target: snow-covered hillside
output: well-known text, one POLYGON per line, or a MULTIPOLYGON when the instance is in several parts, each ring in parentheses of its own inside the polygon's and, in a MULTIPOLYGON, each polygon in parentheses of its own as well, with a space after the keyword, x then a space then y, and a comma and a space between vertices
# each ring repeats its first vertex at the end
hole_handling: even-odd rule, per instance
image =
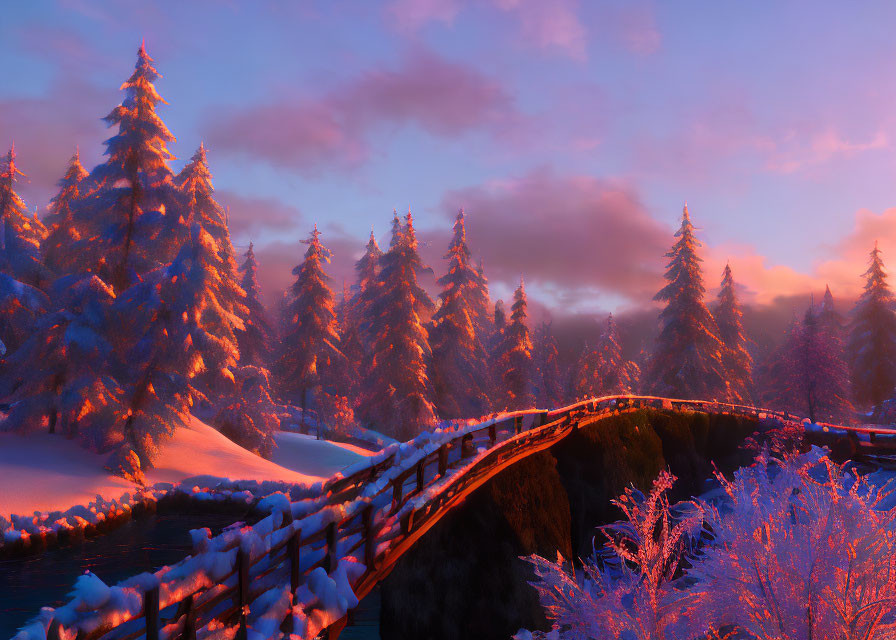
MULTIPOLYGON (((172 439, 162 444, 155 466, 146 473, 147 484, 151 485, 162 482, 176 484, 194 476, 201 486, 207 478, 227 478, 233 480, 267 480, 311 484, 329 477, 338 471, 372 453, 351 445, 322 441, 292 433, 277 434, 279 448, 272 462, 249 452, 197 419, 193 419, 187 428, 178 429, 172 439)), ((30 514, 36 511, 57 511, 94 500, 98 495, 108 499, 117 499, 123 494, 134 490, 133 484, 106 471, 103 466, 108 457, 88 452, 75 442, 56 435, 34 433, 24 436, 0 431, 0 515, 7 516, 11 513, 30 514)))

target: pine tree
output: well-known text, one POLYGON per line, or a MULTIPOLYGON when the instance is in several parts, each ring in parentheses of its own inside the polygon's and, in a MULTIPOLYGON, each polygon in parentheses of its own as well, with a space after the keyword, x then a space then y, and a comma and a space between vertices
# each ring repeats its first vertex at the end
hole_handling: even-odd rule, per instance
POLYGON ((379 291, 374 309, 376 320, 373 326, 372 357, 362 401, 364 415, 375 428, 381 429, 387 434, 402 440, 412 437, 435 422, 436 416, 428 368, 431 355, 425 323, 433 308, 432 300, 417 283, 418 274, 426 269, 418 254, 418 245, 411 215, 409 211, 403 228, 393 220, 393 232, 389 251, 384 254, 380 262, 379 291))
POLYGON ((480 260, 477 267, 476 273, 475 286, 470 289, 469 296, 469 303, 472 310, 472 315, 477 334, 486 346, 493 332, 493 324, 490 309, 491 306, 488 285, 488 280, 484 272, 482 261, 480 260))
POLYGON ((313 399, 318 408, 325 392, 332 395, 340 386, 340 378, 344 373, 345 358, 341 351, 332 291, 329 286, 329 279, 322 266, 330 261, 330 251, 320 242, 320 233, 316 224, 309 238, 304 242, 308 247, 302 263, 292 270, 297 279, 291 288, 290 304, 288 310, 288 322, 282 340, 282 352, 278 367, 283 391, 287 396, 300 401, 304 413, 308 406, 308 401, 313 399))
POLYGON ((537 406, 544 408, 560 407, 564 399, 563 385, 559 360, 559 349, 550 322, 542 322, 535 334, 533 352, 533 366, 535 381, 537 406))
POLYGON ((466 243, 464 216, 462 209, 458 214, 453 228, 454 234, 445 258, 449 260, 448 272, 437 281, 442 288, 440 295, 441 304, 434 315, 429 337, 432 350, 432 377, 436 406, 441 417, 448 419, 479 417, 485 413, 488 406, 487 363, 486 352, 476 326, 476 317, 471 302, 473 295, 479 284, 479 276, 470 264, 470 253, 466 243))
POLYGON ((532 344, 527 323, 527 300, 522 279, 514 294, 514 302, 511 308, 511 319, 504 329, 503 336, 497 359, 497 369, 500 373, 499 404, 510 410, 519 410, 532 408, 535 403, 532 381, 532 344))
POLYGON ((575 399, 599 397, 602 395, 601 365, 598 349, 591 343, 586 341, 575 363, 571 376, 571 385, 575 399))
POLYGON ((276 447, 274 435, 280 428, 276 407, 271 399, 269 373, 267 369, 249 365, 244 365, 237 368, 234 372, 237 384, 237 391, 227 403, 220 409, 213 422, 215 427, 228 438, 263 457, 269 458, 276 447))
POLYGON ((744 332, 742 321, 743 315, 736 294, 730 264, 726 264, 723 274, 718 300, 713 314, 718 328, 719 337, 724 345, 723 361, 728 385, 727 401, 737 404, 748 404, 752 396, 752 357, 747 349, 747 339, 744 332))
POLYGON ((207 235, 211 243, 207 250, 199 254, 205 262, 204 268, 214 275, 208 282, 212 289, 210 298, 218 305, 214 312, 220 315, 219 321, 226 327, 219 338, 227 341, 227 350, 238 351, 237 333, 246 331, 245 320, 249 313, 246 303, 246 294, 238 282, 236 260, 223 208, 216 202, 204 144, 201 145, 190 161, 175 179, 183 203, 181 207, 183 217, 178 224, 185 229, 192 229, 196 225, 207 235))
POLYGON ((347 362, 346 392, 352 403, 360 420, 367 420, 360 398, 363 372, 369 370, 371 363, 372 326, 374 322, 373 309, 378 290, 378 263, 382 253, 377 244, 372 230, 363 255, 356 263, 357 283, 353 288, 354 292, 344 291, 344 310, 341 324, 342 350, 347 362))
POLYGON ((46 234, 46 229, 36 217, 29 217, 26 205, 15 190, 15 184, 19 176, 25 175, 17 168, 15 149, 13 145, 8 152, 4 163, 0 170, 0 271, 23 283, 36 287, 43 287, 49 284, 50 274, 40 260, 39 246, 46 234))
POLYGON ((72 208, 77 205, 84 178, 88 175, 81 163, 78 150, 76 150, 63 177, 58 183, 59 191, 52 201, 49 213, 46 217, 45 222, 49 229, 47 236, 41 244, 40 248, 45 266, 57 276, 67 275, 76 272, 75 251, 75 243, 82 237, 72 208))
POLYGON ((54 282, 50 294, 57 308, 40 317, 28 338, 12 355, 7 373, 3 379, 2 394, 13 405, 4 429, 29 432, 42 428, 45 420, 49 433, 59 432, 70 438, 78 437, 87 447, 102 453, 118 443, 110 426, 120 418, 119 386, 111 376, 116 367, 113 345, 109 341, 116 328, 110 317, 109 310, 114 300, 112 289, 93 275, 63 277, 54 282))
POLYGON ((600 382, 600 396, 631 394, 637 389, 640 372, 638 365, 634 362, 625 358, 620 344, 618 327, 612 315, 609 313, 605 329, 600 339, 598 349, 598 375, 600 382))
POLYGON ((150 465, 157 454, 159 444, 190 421, 190 409, 196 401, 207 401, 206 389, 233 391, 238 354, 229 317, 217 299, 221 278, 214 268, 219 259, 217 243, 197 222, 191 226, 190 242, 184 245, 173 262, 146 275, 144 280, 128 289, 115 300, 115 311, 120 323, 135 340, 124 343, 122 362, 128 363, 126 372, 122 377, 123 386, 122 401, 126 416, 120 427, 122 444, 111 464, 114 471, 126 475, 133 474, 150 465))
POLYGON ((793 387, 797 403, 797 412, 815 421, 841 422, 850 420, 852 407, 849 401, 849 377, 847 363, 842 359, 842 347, 821 324, 815 309, 810 304, 791 347, 790 360, 795 377, 793 387))
POLYGON ((896 315, 894 311, 894 298, 887 281, 887 276, 877 243, 875 243, 868 270, 864 274, 866 281, 863 292, 853 310, 848 347, 851 368, 853 397, 859 406, 866 407, 877 404, 892 397, 896 383, 896 315))
POLYGON ((661 396, 694 399, 722 399, 727 394, 722 357, 724 347, 718 336, 716 324, 703 301, 705 292, 697 249, 700 245, 695 236, 688 210, 685 205, 680 228, 676 234, 678 240, 666 256, 670 259, 665 277, 668 283, 654 298, 668 303, 660 315, 661 329, 652 359, 649 377, 654 394, 661 396))
POLYGON ((107 161, 93 169, 88 178, 89 197, 82 208, 85 218, 78 223, 89 227, 77 250, 84 255, 84 270, 97 272, 120 292, 135 281, 136 277, 172 260, 180 245, 189 234, 189 228, 178 224, 181 218, 173 184, 173 176, 168 163, 173 157, 167 149, 167 143, 176 140, 156 113, 156 105, 163 101, 152 83, 161 76, 152 65, 152 61, 141 44, 134 72, 121 88, 125 91, 125 99, 105 119, 109 126, 118 126, 118 133, 106 141, 107 161))
POLYGON ((821 308, 818 314, 819 322, 827 329, 836 334, 840 335, 841 342, 843 339, 842 334, 846 325, 846 321, 841 313, 837 311, 835 303, 829 286, 826 284, 826 289, 824 294, 821 308))
POLYGON ((240 285, 246 295, 245 303, 247 311, 243 330, 237 330, 236 334, 240 356, 240 364, 259 367, 265 366, 269 362, 272 336, 272 331, 263 305, 260 300, 261 292, 257 277, 257 264, 252 243, 250 243, 243 263, 239 268, 242 278, 240 285))

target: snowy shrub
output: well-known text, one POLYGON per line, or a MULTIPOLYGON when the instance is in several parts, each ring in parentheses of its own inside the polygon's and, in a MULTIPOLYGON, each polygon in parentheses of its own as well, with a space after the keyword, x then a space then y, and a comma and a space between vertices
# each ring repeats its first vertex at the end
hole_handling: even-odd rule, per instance
POLYGON ((697 601, 696 595, 681 588, 676 578, 681 561, 692 548, 702 520, 700 508, 694 502, 677 506, 682 515, 676 519, 665 495, 675 481, 674 475, 664 471, 657 478, 648 497, 629 487, 615 502, 628 520, 601 528, 607 539, 604 549, 584 565, 584 578, 580 580, 566 570, 561 556, 555 564, 536 556, 529 557, 538 580, 533 583, 553 625, 552 633, 533 632, 532 638, 551 638, 578 639, 611 637, 630 639, 693 638, 693 629, 687 623, 697 601))
POLYGON ((710 612, 719 622, 735 625, 751 637, 767 639, 851 638, 884 638, 896 633, 896 509, 878 509, 889 492, 852 476, 817 451, 784 463, 762 457, 753 466, 737 471, 732 480, 716 475, 729 500, 722 509, 706 505, 707 527, 713 538, 689 574, 699 582, 695 588, 703 603, 704 620, 710 621, 710 612))
POLYGON ((351 430, 354 424, 354 413, 350 401, 344 396, 337 394, 333 394, 322 391, 319 396, 318 400, 319 404, 319 413, 323 424, 327 429, 334 430, 339 433, 348 434, 351 430))
POLYGON ((276 408, 272 401, 269 392, 269 375, 266 369, 252 366, 241 366, 235 372, 236 394, 226 406, 219 411, 213 422, 214 426, 225 436, 244 447, 258 454, 269 458, 276 446, 272 435, 281 427, 276 408))
POLYGON ((719 506, 702 501, 669 507, 662 494, 671 484, 671 475, 662 473, 646 499, 631 488, 616 502, 628 520, 603 528, 608 537, 605 551, 586 563, 579 578, 569 574, 562 563, 531 557, 537 579, 534 585, 553 625, 551 633, 531 632, 531 637, 551 640, 606 637, 631 639, 724 637, 807 640, 814 638, 872 639, 896 637, 896 512, 888 485, 877 486, 833 463, 817 448, 784 461, 761 454, 752 466, 737 471, 732 480, 716 474, 726 498, 719 506), (695 536, 698 524, 704 528, 700 537, 695 536))

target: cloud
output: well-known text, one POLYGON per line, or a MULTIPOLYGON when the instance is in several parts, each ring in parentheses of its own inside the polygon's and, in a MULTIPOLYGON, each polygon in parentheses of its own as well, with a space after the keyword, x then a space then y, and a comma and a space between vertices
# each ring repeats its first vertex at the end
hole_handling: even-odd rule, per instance
POLYGON ((216 191, 217 201, 227 209, 230 232, 234 240, 245 244, 275 233, 295 230, 303 221, 303 216, 300 210, 277 199, 258 196, 246 196, 225 189, 216 191))
POLYGON ((399 30, 405 32, 415 32, 431 22, 439 22, 451 24, 460 10, 460 2, 456 0, 395 0, 386 7, 387 13, 391 16, 399 30))
POLYGON ((831 126, 812 135, 807 141, 776 147, 766 163, 767 170, 777 173, 791 173, 806 168, 826 163, 838 157, 848 158, 863 152, 888 148, 890 145, 888 135, 883 131, 877 131, 868 141, 851 141, 831 126))
POLYGON ((587 58, 586 48, 587 40, 585 27, 580 19, 577 0, 555 0, 551 3, 540 0, 495 0, 495 4, 501 9, 515 13, 519 21, 519 26, 522 38, 539 49, 558 52, 576 60, 583 61, 587 58))
MULTIPOLYGON (((587 298, 578 302, 588 304, 596 297, 603 303, 611 298, 640 303, 653 297, 659 283, 663 256, 672 237, 671 231, 651 218, 637 194, 627 185, 585 176, 562 176, 549 169, 541 169, 520 177, 448 192, 441 201, 447 222, 461 205, 466 209, 469 243, 474 254, 483 256, 486 273, 493 282, 512 289, 523 275, 532 288, 553 292, 556 298, 564 298, 563 292, 580 292, 587 298)), ((565 295, 569 307, 577 307, 576 296, 565 295)))
POLYGON ((448 60, 428 51, 418 50, 406 54, 398 66, 390 69, 372 69, 320 96, 287 98, 281 101, 232 110, 208 127, 206 136, 218 149, 263 157, 274 163, 287 165, 300 169, 309 169, 324 163, 344 168, 356 166, 367 158, 369 151, 368 137, 382 126, 399 127, 411 123, 435 135, 453 137, 475 130, 501 126, 504 119, 515 114, 512 99, 500 84, 471 67, 448 60))

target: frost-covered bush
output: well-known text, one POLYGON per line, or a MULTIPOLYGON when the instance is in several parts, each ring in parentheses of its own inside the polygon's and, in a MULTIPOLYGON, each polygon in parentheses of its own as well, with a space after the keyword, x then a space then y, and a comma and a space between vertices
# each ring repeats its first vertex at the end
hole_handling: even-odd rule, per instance
POLYGON ((531 557, 538 581, 533 583, 553 624, 552 632, 522 632, 517 636, 555 640, 606 637, 636 639, 726 637, 769 639, 880 639, 896 637, 896 507, 887 485, 878 486, 833 463, 820 449, 782 461, 761 453, 754 464, 736 472, 732 480, 717 474, 725 498, 717 505, 703 500, 670 507, 663 497, 673 478, 667 472, 660 475, 647 499, 630 488, 617 502, 628 520, 603 529, 609 538, 604 552, 586 562, 581 576, 572 577, 562 563, 531 557))
POLYGON ((696 581, 705 621, 736 625, 751 637, 767 639, 854 638, 892 638, 896 632, 896 508, 887 509, 883 501, 890 493, 848 473, 817 451, 782 464, 761 456, 753 466, 739 470, 732 480, 717 476, 728 498, 722 509, 706 506, 706 524, 713 537, 689 573, 696 581))
POLYGON ((700 508, 695 502, 675 506, 680 517, 675 518, 665 495, 676 479, 671 473, 661 472, 647 497, 630 487, 615 502, 628 520, 601 528, 607 540, 605 548, 584 564, 584 574, 580 580, 568 573, 560 556, 556 564, 535 556, 529 557, 538 580, 533 583, 553 625, 552 633, 533 632, 532 637, 550 639, 622 638, 631 640, 693 637, 690 617, 697 602, 697 595, 681 588, 678 568, 693 547, 702 519, 700 508))

